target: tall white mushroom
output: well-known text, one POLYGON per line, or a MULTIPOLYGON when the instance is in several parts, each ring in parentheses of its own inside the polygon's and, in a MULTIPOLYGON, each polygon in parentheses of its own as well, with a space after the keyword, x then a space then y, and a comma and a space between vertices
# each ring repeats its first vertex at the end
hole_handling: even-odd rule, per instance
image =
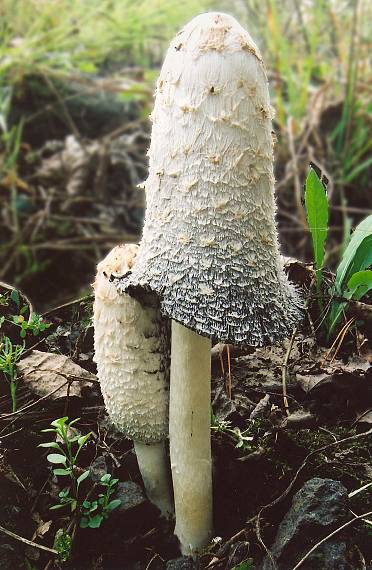
POLYGON ((295 291, 285 276, 276 237, 271 110, 266 76, 261 56, 251 37, 233 17, 218 13, 207 13, 194 18, 171 42, 158 80, 154 107, 149 172, 146 187, 147 208, 144 229, 135 267, 130 277, 119 280, 118 289, 135 295, 138 289, 155 292, 160 296, 162 312, 172 319, 170 398, 170 448, 176 515, 176 530, 183 553, 195 553, 207 543, 212 533, 212 491, 210 437, 210 355, 211 339, 242 345, 256 346, 273 343, 289 335, 300 315, 300 304, 295 291))
POLYGON ((169 516, 173 511, 168 469, 168 461, 165 444, 168 434, 169 377, 169 327, 160 314, 158 304, 154 295, 146 294, 140 302, 125 294, 119 294, 113 282, 114 277, 127 275, 133 267, 138 245, 124 245, 115 247, 98 265, 95 283, 94 321, 95 360, 97 367, 101 390, 109 416, 114 425, 129 438, 133 440, 139 466, 148 497, 161 511, 165 516, 169 516))

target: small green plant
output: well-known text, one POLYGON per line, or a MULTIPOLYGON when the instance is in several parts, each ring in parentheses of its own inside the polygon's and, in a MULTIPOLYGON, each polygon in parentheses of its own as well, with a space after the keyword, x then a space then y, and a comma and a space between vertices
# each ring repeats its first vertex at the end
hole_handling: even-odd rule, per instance
MULTIPOLYGON (((20 332, 20 337, 25 338, 28 331, 32 332, 34 336, 38 336, 42 332, 50 327, 52 323, 46 323, 40 315, 36 313, 31 313, 29 319, 25 319, 25 314, 29 312, 30 308, 28 304, 21 305, 21 300, 19 292, 17 289, 13 289, 10 294, 10 298, 17 307, 18 313, 17 315, 13 315, 10 321, 21 329, 20 332)), ((9 303, 9 297, 8 299, 8 305, 9 303)))
POLYGON ((24 350, 24 346, 20 345, 13 345, 13 344, 9 337, 5 336, 0 346, 0 370, 4 375, 6 379, 9 383, 12 402, 12 412, 16 412, 17 408, 16 396, 17 388, 17 382, 16 363, 19 361, 24 350))
POLYGON ((228 435, 235 443, 235 447, 243 450, 250 449, 254 438, 247 433, 249 433, 249 429, 242 431, 237 427, 233 428, 230 421, 223 420, 219 420, 212 412, 211 417, 211 429, 217 433, 224 433, 228 435))
MULTIPOLYGON (((368 269, 372 264, 372 215, 370 215, 356 227, 338 265, 334 283, 330 290, 331 303, 324 320, 326 326, 328 340, 333 335, 337 325, 346 306, 348 300, 359 300, 372 289, 372 270, 368 269)), ((312 239, 316 272, 317 294, 321 296, 321 286, 323 281, 324 247, 328 232, 328 224, 329 208, 325 186, 313 168, 310 168, 305 187, 305 202, 307 217, 312 239)), ((320 300, 321 313, 323 308, 320 300)))
POLYGON ((27 321, 21 312, 29 307, 25 306, 21 310, 19 315, 15 315, 12 320, 13 324, 20 327, 20 337, 25 338, 28 331, 31 332, 34 336, 38 336, 42 332, 50 327, 52 323, 46 323, 40 315, 36 313, 32 313, 31 317, 27 321))
POLYGON ((78 523, 81 528, 99 528, 101 523, 109 517, 110 513, 120 505, 121 501, 112 497, 116 490, 118 479, 114 479, 109 473, 102 476, 99 484, 105 489, 96 496, 91 497, 97 485, 92 482, 85 497, 81 497, 80 488, 81 483, 89 477, 90 473, 89 469, 83 471, 78 464, 79 455, 91 435, 91 431, 85 435, 77 435, 74 426, 80 417, 69 422, 67 417, 62 417, 51 422, 52 427, 41 431, 45 433, 53 433, 56 438, 52 441, 40 444, 39 447, 55 450, 55 452, 47 455, 47 459, 53 466, 58 465, 63 467, 53 467, 53 474, 59 477, 69 477, 71 483, 58 493, 58 503, 51 506, 49 510, 57 510, 67 507, 73 515, 73 519, 66 530, 62 529, 56 533, 55 547, 60 554, 61 560, 68 560, 72 546, 73 539, 78 523))
POLYGON ((78 470, 77 460, 83 447, 91 435, 91 432, 81 436, 76 434, 72 427, 80 418, 68 422, 68 417, 62 417, 51 422, 52 427, 41 431, 45 433, 55 433, 56 440, 40 444, 38 447, 54 449, 58 452, 47 454, 47 460, 53 465, 60 465, 64 466, 53 468, 54 475, 58 476, 69 477, 71 482, 69 487, 60 492, 59 496, 60 502, 56 505, 50 507, 52 511, 66 506, 70 506, 71 512, 75 511, 78 505, 79 499, 79 489, 80 485, 89 475, 89 469, 77 476, 78 470))
POLYGON ((82 503, 82 516, 80 520, 80 527, 85 528, 98 528, 105 519, 107 519, 110 514, 114 509, 118 508, 121 503, 120 499, 115 499, 111 500, 111 496, 115 493, 117 484, 119 480, 112 478, 111 474, 106 474, 101 477, 100 484, 105 488, 104 492, 99 494, 97 499, 91 501, 87 499, 82 503))
POLYGON ((56 531, 54 542, 54 549, 58 551, 59 557, 62 562, 68 561, 71 555, 72 546, 73 542, 73 538, 71 536, 68 532, 61 528, 56 531))

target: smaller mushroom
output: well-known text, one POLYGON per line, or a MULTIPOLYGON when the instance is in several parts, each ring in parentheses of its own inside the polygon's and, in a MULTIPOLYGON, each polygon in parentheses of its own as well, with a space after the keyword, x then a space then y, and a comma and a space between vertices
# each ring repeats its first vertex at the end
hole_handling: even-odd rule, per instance
POLYGON ((119 294, 113 282, 113 278, 129 274, 134 264, 138 246, 133 244, 117 246, 98 264, 96 279, 93 286, 95 291, 94 312, 94 328, 95 360, 102 393, 107 411, 112 422, 116 428, 133 441, 139 467, 148 497, 160 510, 163 515, 168 517, 173 513, 172 494, 170 489, 169 464, 165 443, 168 435, 169 381, 169 324, 160 315, 156 297, 150 294, 144 295, 140 302, 125 294, 119 294))

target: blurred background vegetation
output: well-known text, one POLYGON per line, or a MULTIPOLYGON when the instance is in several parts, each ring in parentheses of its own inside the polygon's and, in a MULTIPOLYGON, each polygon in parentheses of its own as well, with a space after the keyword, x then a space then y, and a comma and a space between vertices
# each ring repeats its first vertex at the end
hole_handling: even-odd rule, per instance
POLYGON ((96 262, 115 244, 139 239, 144 209, 143 193, 135 187, 146 177, 146 156, 150 131, 147 117, 151 109, 154 83, 169 41, 177 29, 198 13, 208 10, 222 10, 236 16, 256 40, 266 61, 275 115, 278 222, 284 254, 307 259, 311 256, 310 240, 303 209, 303 185, 310 161, 315 163, 327 177, 332 229, 327 263, 334 265, 347 244, 350 228, 372 211, 371 174, 371 3, 366 0, 200 0, 60 0, 0 0, 0 279, 20 287, 42 308, 70 299, 82 292, 93 278, 96 262))

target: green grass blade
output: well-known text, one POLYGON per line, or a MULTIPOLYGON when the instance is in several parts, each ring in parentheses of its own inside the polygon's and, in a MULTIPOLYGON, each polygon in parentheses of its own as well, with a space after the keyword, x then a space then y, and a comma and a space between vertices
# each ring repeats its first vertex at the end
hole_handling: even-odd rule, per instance
POLYGON ((306 181, 305 188, 305 204, 307 215, 307 219, 312 238, 318 288, 322 280, 321 270, 324 262, 324 245, 328 231, 328 224, 329 212, 327 194, 324 186, 314 169, 310 168, 306 181))

